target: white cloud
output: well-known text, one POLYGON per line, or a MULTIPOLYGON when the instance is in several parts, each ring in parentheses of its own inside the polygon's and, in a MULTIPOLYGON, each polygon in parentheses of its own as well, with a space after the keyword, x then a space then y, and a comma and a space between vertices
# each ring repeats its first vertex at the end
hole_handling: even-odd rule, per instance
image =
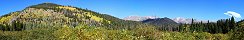
POLYGON ((241 18, 241 15, 239 13, 231 11, 227 11, 227 12, 223 14, 233 17, 232 16, 236 18, 241 18))

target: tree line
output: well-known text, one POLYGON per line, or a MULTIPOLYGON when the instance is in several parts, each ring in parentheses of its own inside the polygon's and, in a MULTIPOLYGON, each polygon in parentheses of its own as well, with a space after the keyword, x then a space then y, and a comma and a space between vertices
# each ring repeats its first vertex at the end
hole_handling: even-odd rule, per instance
POLYGON ((209 19, 207 23, 203 23, 202 21, 200 22, 193 22, 196 21, 192 19, 192 23, 190 24, 180 24, 178 30, 179 31, 183 31, 198 32, 202 32, 217 33, 227 33, 232 30, 235 30, 237 26, 235 25, 237 25, 235 21, 234 17, 232 17, 228 19, 221 19, 216 22, 210 22, 209 19))

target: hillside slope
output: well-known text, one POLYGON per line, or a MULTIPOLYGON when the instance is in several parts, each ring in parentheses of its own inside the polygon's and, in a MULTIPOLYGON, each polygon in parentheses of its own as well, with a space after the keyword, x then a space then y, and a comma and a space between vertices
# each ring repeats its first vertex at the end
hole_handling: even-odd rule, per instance
POLYGON ((178 24, 174 21, 170 19, 165 17, 166 18, 162 18, 152 19, 148 19, 141 22, 151 24, 156 26, 161 30, 166 30, 173 31, 178 29, 176 29, 178 26, 178 24))
POLYGON ((105 27, 109 29, 132 29, 136 27, 140 27, 138 26, 141 25, 148 26, 144 24, 139 22, 129 21, 122 20, 112 16, 105 14, 101 14, 97 12, 92 11, 87 9, 83 9, 75 7, 69 6, 64 6, 56 4, 50 3, 43 3, 41 4, 30 6, 21 11, 14 12, 5 15, 0 18, 0 24, 1 30, 21 30, 25 29, 29 30, 30 29, 44 27, 44 28, 53 27, 60 27, 64 25, 66 25, 70 27, 76 27, 78 25, 97 26, 95 27, 105 27))

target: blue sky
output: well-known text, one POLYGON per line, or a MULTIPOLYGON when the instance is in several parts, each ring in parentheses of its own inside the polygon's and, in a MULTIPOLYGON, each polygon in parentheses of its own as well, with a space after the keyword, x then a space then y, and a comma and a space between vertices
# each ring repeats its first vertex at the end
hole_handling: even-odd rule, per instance
MULTIPOLYGON (((179 17, 188 18, 192 18, 204 20, 211 20, 215 21, 219 19, 229 18, 230 16, 223 14, 226 13, 228 11, 239 13, 241 17, 242 16, 244 15, 244 0, 27 0, 23 1, 11 0, 1 0, 0 5, 0 15, 3 15, 8 13, 22 10, 26 7, 33 5, 40 4, 40 3, 49 2, 58 4, 63 5, 68 5, 77 7, 81 8, 85 8, 101 13, 107 14, 120 18, 122 18, 133 15, 142 16, 152 16, 165 17, 174 18, 179 17)), ((237 20, 244 19, 242 18, 237 18, 237 20)))

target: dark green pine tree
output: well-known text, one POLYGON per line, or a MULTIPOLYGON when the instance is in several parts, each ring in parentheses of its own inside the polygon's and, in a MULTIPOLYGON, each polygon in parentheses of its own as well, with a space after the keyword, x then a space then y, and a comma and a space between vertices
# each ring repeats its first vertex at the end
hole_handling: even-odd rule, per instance
POLYGON ((201 29, 199 30, 203 32, 205 30, 203 22, 201 21, 199 26, 200 26, 201 29))
POLYGON ((183 24, 181 23, 180 22, 178 29, 179 32, 182 32, 184 28, 183 24))
POLYGON ((231 30, 234 30, 235 26, 236 26, 234 17, 232 16, 230 21, 230 25, 229 26, 231 30))
POLYGON ((194 19, 192 17, 191 24, 194 24, 194 19))
POLYGON ((223 25, 223 19, 219 20, 218 19, 216 26, 217 24, 218 29, 218 33, 222 33, 223 25))
POLYGON ((230 29, 229 28, 229 19, 226 19, 224 23, 223 29, 223 33, 227 33, 230 29))
POLYGON ((207 32, 210 32, 210 23, 208 19, 206 26, 205 25, 206 29, 205 31, 207 32))
POLYGON ((195 31, 194 28, 195 30, 194 25, 193 21, 194 22, 193 18, 192 17, 190 28, 190 31, 193 31, 191 32, 195 31))

